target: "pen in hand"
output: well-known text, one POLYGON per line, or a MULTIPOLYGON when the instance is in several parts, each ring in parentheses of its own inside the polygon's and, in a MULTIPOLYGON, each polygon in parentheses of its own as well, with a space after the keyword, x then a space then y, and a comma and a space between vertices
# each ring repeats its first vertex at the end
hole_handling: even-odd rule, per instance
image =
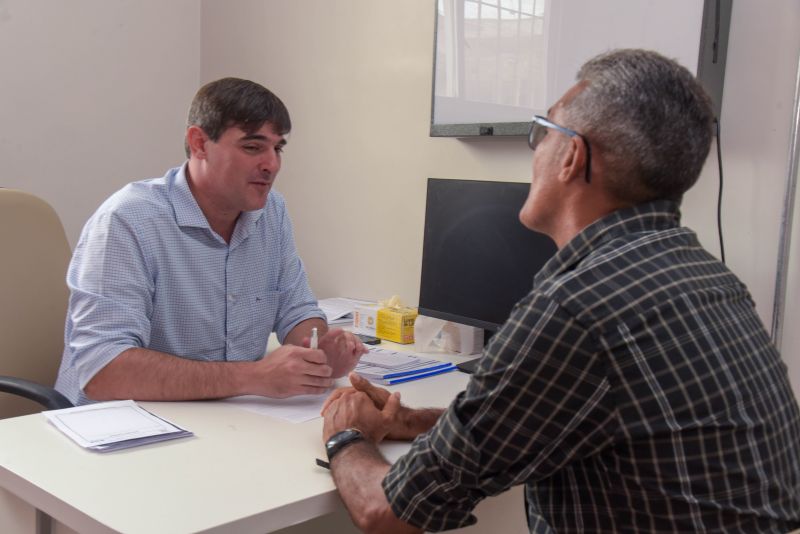
POLYGON ((311 329, 310 345, 310 349, 318 349, 318 332, 316 327, 315 327, 311 329))

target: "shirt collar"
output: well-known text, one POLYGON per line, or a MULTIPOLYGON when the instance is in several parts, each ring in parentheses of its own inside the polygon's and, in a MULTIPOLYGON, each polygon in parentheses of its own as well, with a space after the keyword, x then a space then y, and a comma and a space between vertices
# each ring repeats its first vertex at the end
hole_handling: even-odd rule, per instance
MULTIPOLYGON (((170 194, 175 213, 176 221, 179 226, 205 228, 212 231, 208 222, 191 191, 186 175, 188 160, 176 172, 170 194)), ((264 213, 264 208, 251 211, 242 212, 239 217, 231 241, 232 248, 247 238, 264 213)))
POLYGON ((189 187, 186 175, 188 160, 178 170, 174 177, 172 186, 170 189, 170 195, 175 213, 176 221, 179 226, 195 227, 206 228, 210 230, 210 226, 205 216, 200 208, 189 187))
MULTIPOLYGON (((234 248, 246 239, 257 225, 265 210, 266 209, 259 209, 257 210, 242 212, 239 217, 230 243, 231 248, 234 248)), ((269 202, 269 198, 268 196, 267 202, 269 202)))
POLYGON ((553 256, 534 277, 534 287, 538 285, 549 278, 572 268, 603 244, 615 238, 635 233, 644 233, 679 228, 680 220, 679 204, 665 200, 657 200, 618 210, 597 220, 585 228, 553 256))

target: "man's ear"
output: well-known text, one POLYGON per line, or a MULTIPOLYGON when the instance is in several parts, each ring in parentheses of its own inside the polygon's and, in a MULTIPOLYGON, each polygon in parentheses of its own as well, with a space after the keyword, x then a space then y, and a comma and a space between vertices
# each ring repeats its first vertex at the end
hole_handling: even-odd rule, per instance
POLYGON ((206 151, 205 149, 208 138, 207 134, 199 126, 194 125, 187 127, 186 134, 186 140, 190 151, 191 157, 202 160, 206 158, 206 151))
POLYGON ((587 161, 587 148, 583 139, 578 136, 573 136, 569 138, 569 142, 562 155, 561 160, 561 169, 558 179, 565 183, 576 178, 583 181, 585 177, 587 161))

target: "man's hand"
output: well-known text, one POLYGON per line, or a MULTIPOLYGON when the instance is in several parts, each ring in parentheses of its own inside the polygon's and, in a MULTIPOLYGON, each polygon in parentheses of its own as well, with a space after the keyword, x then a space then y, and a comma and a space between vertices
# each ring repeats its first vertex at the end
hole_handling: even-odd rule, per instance
POLYGON ((389 391, 383 388, 378 387, 369 382, 368 380, 353 371, 348 377, 352 386, 340 388, 334 391, 326 400, 321 410, 323 414, 329 404, 333 402, 346 392, 354 390, 360 391, 366 394, 373 402, 377 409, 382 410, 390 395, 389 391))
POLYGON ((283 345, 254 364, 255 372, 249 373, 247 390, 253 394, 271 397, 281 398, 304 394, 323 394, 333 385, 332 370, 327 363, 328 359, 323 351, 310 349, 291 345, 283 345))
POLYGON ((434 424, 442 410, 414 410, 401 406, 399 392, 392 393, 376 386, 357 374, 350 372, 351 387, 337 389, 326 401, 322 409, 324 419, 323 438, 324 443, 334 434, 347 428, 357 428, 364 434, 367 442, 358 443, 346 448, 332 460, 331 469, 336 485, 352 519, 361 531, 366 532, 422 534, 421 530, 399 519, 391 509, 382 488, 382 482, 390 467, 375 446, 384 438, 397 439, 411 439, 434 424), (396 434, 398 428, 403 428, 403 435, 396 434), (406 412, 407 417, 399 415, 406 412), (415 425, 407 424, 413 420, 415 425))
MULTIPOLYGON (((427 430, 433 423, 441 412, 441 410, 433 410, 433 414, 428 410, 416 410, 400 405, 397 409, 392 411, 393 415, 392 421, 388 421, 389 426, 385 438, 395 440, 413 440, 418 434, 427 430)), ((324 415, 329 406, 336 402, 342 397, 353 392, 361 392, 371 401, 376 410, 383 411, 391 395, 389 391, 374 385, 364 378, 356 373, 350 373, 349 377, 352 387, 348 387, 336 389, 326 400, 320 412, 324 415)))
POLYGON ((332 435, 342 430, 353 427, 359 429, 369 441, 376 444, 383 440, 387 435, 395 420, 400 406, 400 394, 396 392, 389 395, 382 409, 378 409, 370 398, 364 392, 349 388, 340 394, 332 401, 326 404, 322 413, 324 418, 323 435, 323 441, 327 441, 332 435))
MULTIPOLYGON (((369 351, 366 347, 353 333, 337 328, 330 330, 321 337, 318 341, 318 347, 326 354, 328 364, 332 369, 332 378, 341 378, 354 369, 360 358, 364 354, 369 351)), ((310 343, 310 338, 305 338, 303 342, 303 346, 308 347, 310 343)))

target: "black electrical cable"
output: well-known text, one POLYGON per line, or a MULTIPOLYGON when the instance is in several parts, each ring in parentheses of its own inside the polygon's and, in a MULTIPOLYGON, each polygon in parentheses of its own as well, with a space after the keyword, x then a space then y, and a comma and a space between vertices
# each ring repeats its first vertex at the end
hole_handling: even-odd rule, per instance
POLYGON ((725 256, 722 223, 722 205, 723 183, 723 171, 721 151, 720 124, 719 119, 715 119, 717 156, 718 160, 719 184, 718 198, 717 215, 718 232, 719 238, 720 254, 720 258, 723 263, 725 263, 725 256))

